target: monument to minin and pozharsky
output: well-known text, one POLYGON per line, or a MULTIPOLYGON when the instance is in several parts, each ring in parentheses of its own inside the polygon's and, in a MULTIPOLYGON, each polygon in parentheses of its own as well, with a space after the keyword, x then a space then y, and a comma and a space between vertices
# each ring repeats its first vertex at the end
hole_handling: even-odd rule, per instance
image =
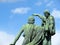
POLYGON ((53 36, 55 34, 55 20, 54 20, 54 17, 52 15, 50 15, 50 12, 47 10, 44 11, 44 16, 41 15, 39 14, 32 14, 32 16, 29 17, 28 19, 27 24, 23 25, 21 29, 17 35, 14 41, 13 44, 10 44, 10 45, 15 45, 18 39, 18 40, 22 33, 23 33, 24 40, 22 45, 51 45, 51 36, 53 36), (41 26, 39 26, 33 23, 35 23, 35 18, 34 18, 36 16, 39 17, 43 21, 41 22, 42 23, 41 26), (24 33, 23 32, 24 32, 24 33))

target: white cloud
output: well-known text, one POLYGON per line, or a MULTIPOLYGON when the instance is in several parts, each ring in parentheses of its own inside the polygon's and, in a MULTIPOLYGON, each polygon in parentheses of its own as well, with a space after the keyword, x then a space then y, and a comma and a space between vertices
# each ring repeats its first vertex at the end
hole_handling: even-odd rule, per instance
POLYGON ((52 45, 60 45, 60 31, 56 31, 56 33, 52 38, 52 45))
MULTIPOLYGON (((15 36, 2 31, 0 31, 0 45, 8 45, 12 43, 13 43, 15 36)), ((21 36, 19 40, 17 41, 16 45, 22 45, 22 43, 24 38, 21 36)))
POLYGON ((12 39, 13 41, 14 36, 9 34, 5 32, 0 31, 0 45, 9 45, 9 43, 11 43, 12 39))
POLYGON ((25 0, 0 0, 0 2, 16 2, 23 1, 25 0))
POLYGON ((27 12, 31 10, 31 8, 27 7, 24 7, 20 8, 13 9, 10 11, 14 14, 24 14, 29 13, 27 12))
POLYGON ((51 14, 52 15, 56 18, 60 18, 60 10, 54 9, 51 14))
POLYGON ((36 6, 40 6, 42 4, 40 1, 38 2, 35 3, 36 6))

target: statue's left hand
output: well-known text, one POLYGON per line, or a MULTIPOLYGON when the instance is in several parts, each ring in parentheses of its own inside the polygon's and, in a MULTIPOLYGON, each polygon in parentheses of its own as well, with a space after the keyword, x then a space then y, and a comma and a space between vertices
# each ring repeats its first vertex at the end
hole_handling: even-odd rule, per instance
POLYGON ((31 14, 34 16, 39 16, 36 14, 31 14))

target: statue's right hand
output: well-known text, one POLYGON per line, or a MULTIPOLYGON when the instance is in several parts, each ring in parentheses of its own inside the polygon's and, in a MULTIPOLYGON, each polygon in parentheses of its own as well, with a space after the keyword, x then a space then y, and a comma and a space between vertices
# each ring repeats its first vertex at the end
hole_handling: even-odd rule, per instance
POLYGON ((9 44, 12 45, 16 45, 14 44, 9 44))
POLYGON ((34 16, 38 16, 38 14, 31 14, 34 16))

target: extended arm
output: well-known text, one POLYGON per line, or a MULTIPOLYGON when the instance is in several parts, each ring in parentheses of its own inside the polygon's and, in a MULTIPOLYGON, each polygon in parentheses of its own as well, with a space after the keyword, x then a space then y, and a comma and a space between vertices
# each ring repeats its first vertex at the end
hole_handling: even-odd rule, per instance
POLYGON ((24 30, 21 30, 16 37, 13 44, 16 44, 17 41, 21 35, 23 31, 24 30))
POLYGON ((45 17, 39 14, 32 14, 33 16, 37 16, 41 19, 43 20, 41 21, 45 21, 45 17))
POLYGON ((23 27, 18 33, 13 43, 14 44, 9 44, 11 45, 15 45, 17 41, 23 32, 23 30, 24 32, 23 27))

